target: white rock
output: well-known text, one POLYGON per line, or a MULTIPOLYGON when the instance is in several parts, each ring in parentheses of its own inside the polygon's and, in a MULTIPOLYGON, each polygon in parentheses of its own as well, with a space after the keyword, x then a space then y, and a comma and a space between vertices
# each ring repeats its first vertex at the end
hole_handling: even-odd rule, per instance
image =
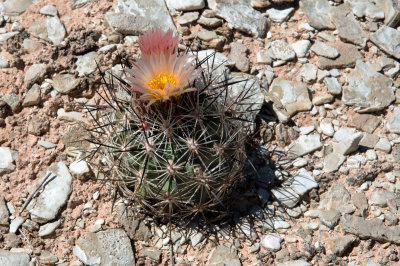
POLYGON ((45 5, 47 6, 43 6, 40 10, 40 13, 44 15, 55 16, 57 16, 58 11, 57 10, 55 6, 53 5, 45 5))
POLYGON ((9 66, 9 62, 7 58, 3 56, 0 56, 0 67, 1 69, 8 68, 9 66))
POLYGON ((16 233, 19 228, 24 222, 26 219, 26 218, 19 216, 17 217, 13 220, 11 221, 9 229, 9 232, 14 233, 16 233))
POLYGON ((61 108, 57 110, 57 115, 58 119, 63 120, 74 122, 81 122, 87 124, 89 124, 88 120, 85 118, 84 117, 82 113, 74 111, 68 112, 67 112, 62 108, 61 108))
POLYGON ((291 186, 294 191, 301 196, 303 195, 312 189, 318 187, 317 183, 313 177, 310 172, 308 172, 305 168, 301 168, 296 175, 291 186))
POLYGON ((304 126, 300 128, 300 131, 301 135, 306 135, 310 133, 315 130, 315 127, 313 126, 304 126))
POLYGON ((335 48, 326 44, 323 42, 317 40, 311 47, 311 50, 318 55, 333 59, 338 57, 339 55, 339 51, 335 48))
POLYGON ((382 151, 386 153, 390 153, 391 149, 391 144, 388 138, 386 137, 381 137, 378 142, 375 146, 374 149, 377 150, 382 151))
POLYGON ((333 142, 332 145, 335 152, 340 154, 345 155, 349 154, 354 151, 358 149, 360 140, 362 139, 363 135, 363 133, 359 132, 357 133, 355 133, 344 140, 338 143, 333 142))
POLYGON ((301 40, 291 44, 292 47, 295 52, 297 57, 300 58, 305 57, 308 51, 311 46, 311 42, 308 40, 301 40))
POLYGON ((320 135, 318 134, 313 134, 309 135, 302 135, 291 144, 288 148, 288 152, 292 154, 296 157, 299 157, 312 152, 321 148, 322 144, 320 140, 320 135))
POLYGON ((286 42, 282 40, 276 40, 271 42, 271 47, 272 51, 276 57, 276 58, 280 60, 287 61, 294 59, 296 56, 296 54, 291 45, 290 45, 286 42))
POLYGON ((174 9, 180 11, 187 11, 200 10, 204 8, 205 6, 205 1, 203 0, 166 0, 166 3, 169 9, 173 8, 174 9))
POLYGON ((77 68, 78 73, 79 71, 79 76, 85 76, 91 74, 96 70, 97 66, 96 62, 97 58, 97 53, 93 51, 94 52, 90 52, 81 56, 77 56, 77 60, 76 62, 77 68))
POLYGON ((46 17, 45 22, 47 30, 47 35, 48 39, 50 39, 53 44, 58 45, 63 41, 66 34, 66 32, 64 26, 58 17, 46 17))
POLYGON ((283 240, 283 239, 279 234, 273 233, 265 236, 261 241, 261 245, 266 249, 277 251, 281 249, 281 243, 283 240))
POLYGON ((39 232, 40 233, 38 233, 40 237, 46 236, 51 234, 58 228, 62 221, 58 220, 57 221, 50 223, 45 224, 41 226, 40 225, 39 232))
POLYGON ((15 170, 15 165, 13 164, 14 160, 12 155, 12 151, 7 147, 0 147, 0 176, 6 173, 9 173, 15 170))
POLYGON ((302 158, 298 158, 293 162, 293 166, 298 167, 296 168, 300 168, 306 166, 308 163, 306 159, 302 158))
POLYGON ((290 8, 284 9, 283 10, 272 8, 268 9, 266 13, 267 13, 268 16, 272 21, 280 23, 288 20, 289 17, 295 8, 291 7, 290 8))
POLYGON ((349 138, 354 134, 355 134, 355 129, 353 128, 340 128, 340 129, 336 131, 334 135, 334 139, 339 142, 342 141, 343 141, 349 138))
POLYGON ((320 129, 323 131, 321 132, 327 136, 328 136, 332 137, 334 134, 335 133, 333 125, 331 119, 322 119, 322 121, 320 123, 320 129))
POLYGON ((307 64, 304 64, 300 73, 300 74, 305 82, 310 83, 316 80, 317 76, 317 72, 318 68, 314 65, 310 63, 305 63, 307 64))
POLYGON ((390 132, 400 134, 400 107, 396 107, 394 110, 393 114, 386 125, 387 128, 390 132))
POLYGON ((67 167, 64 162, 57 162, 59 163, 54 163, 47 169, 46 173, 42 178, 49 174, 51 174, 47 184, 43 190, 38 197, 33 199, 30 203, 27 208, 31 214, 31 219, 36 222, 41 223, 45 223, 55 218, 61 208, 67 201, 72 189, 72 177, 69 172, 67 167), (55 176, 54 180, 52 178, 55 176))
POLYGON ((70 164, 69 169, 70 170, 72 175, 77 177, 79 179, 84 178, 90 175, 91 173, 89 166, 86 161, 82 160, 77 160, 70 164))

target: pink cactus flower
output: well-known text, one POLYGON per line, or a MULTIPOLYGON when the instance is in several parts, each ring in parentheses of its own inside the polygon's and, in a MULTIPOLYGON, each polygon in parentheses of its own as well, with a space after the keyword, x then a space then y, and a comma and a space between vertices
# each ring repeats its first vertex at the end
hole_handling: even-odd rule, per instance
POLYGON ((185 53, 181 54, 177 54, 177 47, 178 37, 174 37, 171 30, 165 33, 159 29, 146 32, 139 40, 140 48, 142 52, 142 58, 132 63, 133 67, 127 70, 130 89, 140 96, 140 100, 148 102, 148 106, 157 101, 165 101, 173 97, 177 97, 183 93, 196 90, 193 88, 188 88, 190 84, 199 74, 202 71, 196 67, 194 62, 195 56, 190 56, 185 53))

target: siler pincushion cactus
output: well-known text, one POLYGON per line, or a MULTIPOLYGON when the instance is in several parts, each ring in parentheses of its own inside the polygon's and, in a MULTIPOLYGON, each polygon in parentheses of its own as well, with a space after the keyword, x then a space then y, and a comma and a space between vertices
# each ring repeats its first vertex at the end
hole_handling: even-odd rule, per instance
POLYGON ((224 206, 230 193, 241 176, 242 169, 245 159, 245 140, 247 128, 239 110, 244 110, 241 101, 246 94, 229 97, 230 80, 213 77, 214 67, 201 67, 209 58, 200 63, 195 56, 177 52, 178 37, 173 37, 171 30, 165 33, 160 30, 154 30, 140 37, 139 42, 142 55, 125 70, 126 82, 119 78, 120 84, 113 86, 111 82, 107 84, 103 98, 107 104, 95 108, 100 114, 92 142, 98 145, 96 151, 103 147, 111 173, 121 180, 120 187, 125 195, 157 216, 163 218, 181 218, 214 212, 216 205, 224 206))

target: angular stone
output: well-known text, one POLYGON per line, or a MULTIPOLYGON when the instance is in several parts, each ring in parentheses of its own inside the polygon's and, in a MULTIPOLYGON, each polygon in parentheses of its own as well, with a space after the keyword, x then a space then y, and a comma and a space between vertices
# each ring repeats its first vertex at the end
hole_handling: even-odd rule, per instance
POLYGON ((335 48, 326 44, 327 43, 322 42, 317 40, 311 47, 310 49, 316 54, 320 56, 326 57, 331 59, 335 59, 336 58, 340 55, 339 51, 335 48))
POLYGON ((328 89, 328 92, 335 95, 340 95, 342 92, 342 88, 337 79, 338 78, 332 77, 326 77, 325 76, 324 81, 328 89))
POLYGON ((343 184, 339 183, 334 183, 332 187, 328 190, 328 192, 321 197, 321 200, 318 209, 321 210, 327 210, 332 209, 337 210, 343 214, 344 213, 351 213, 355 211, 355 206, 350 203, 350 198, 351 200, 350 194, 343 184))
POLYGON ((48 132, 49 131, 50 123, 48 119, 42 116, 34 115, 28 120, 28 133, 37 136, 39 136, 48 132))
POLYGON ((347 155, 357 150, 359 146, 359 144, 363 136, 364 135, 360 132, 359 132, 350 136, 346 139, 338 143, 333 142, 332 145, 335 152, 343 155, 347 155))
POLYGON ((11 16, 16 16, 22 13, 32 5, 35 1, 33 0, 7 0, 0 6, 0 10, 2 10, 2 15, 11 16))
POLYGON ((273 233, 265 236, 261 241, 261 245, 266 249, 274 251, 277 251, 281 249, 281 243, 283 240, 283 239, 279 234, 273 233))
POLYGON ((92 173, 92 172, 89 166, 86 161, 82 160, 79 160, 72 162, 70 166, 69 167, 70 170, 72 175, 77 178, 81 180, 86 180, 92 173))
POLYGON ((379 136, 371 134, 365 134, 363 138, 361 140, 359 144, 360 146, 364 146, 370 148, 374 148, 376 144, 379 140, 380 139, 379 136))
POLYGON ((350 215, 344 214, 340 220, 340 224, 344 231, 348 233, 354 234, 363 239, 371 239, 382 242, 389 242, 397 244, 400 244, 400 227, 396 226, 385 226, 381 219, 365 219, 361 217, 350 215))
POLYGON ((40 263, 46 265, 53 265, 58 262, 58 257, 53 254, 45 250, 43 252, 42 250, 39 259, 40 263))
POLYGON ((45 224, 41 226, 40 227, 38 235, 41 237, 43 237, 51 234, 58 228, 62 221, 58 220, 57 221, 50 223, 45 224))
POLYGON ((228 247, 223 245, 219 245, 211 251, 210 256, 209 254, 208 260, 206 265, 221 265, 219 264, 225 265, 240 266, 242 265, 237 254, 237 250, 234 246, 228 247))
POLYGON ((372 195, 371 200, 373 204, 382 207, 387 207, 387 201, 396 198, 396 194, 395 193, 384 190, 378 190, 380 191, 375 191, 372 195))
POLYGON ((300 111, 306 111, 311 109, 312 105, 306 84, 299 82, 286 80, 279 78, 275 78, 272 83, 269 92, 279 99, 285 108, 288 114, 291 116, 300 111))
POLYGON ((55 90, 62 94, 68 94, 72 93, 77 90, 81 82, 79 78, 75 78, 75 76, 71 74, 65 73, 67 74, 62 74, 58 73, 53 79, 53 86, 55 90))
POLYGON ((291 188, 289 187, 285 187, 283 188, 275 188, 270 191, 277 202, 289 208, 292 208, 296 206, 300 199, 296 192, 291 188))
POLYGON ((58 119, 63 120, 74 122, 84 123, 85 124, 89 124, 88 120, 85 118, 81 112, 71 111, 72 112, 67 112, 62 108, 61 108, 57 110, 57 115, 58 119))
POLYGON ((324 166, 323 171, 327 173, 329 173, 337 171, 341 165, 342 165, 346 158, 344 155, 334 152, 333 152, 329 154, 324 158, 324 166))
POLYGON ((251 7, 249 1, 245 0, 237 0, 233 2, 229 0, 208 0, 208 5, 211 9, 215 11, 218 16, 224 18, 232 27, 245 32, 256 36, 264 39, 269 28, 269 22, 267 18, 263 16, 261 12, 257 11, 251 7))
POLYGON ((7 207, 5 201, 4 197, 0 196, 0 226, 8 226, 9 224, 9 212, 7 207))
POLYGON ((318 62, 317 64, 320 69, 330 69, 339 68, 354 67, 356 63, 356 61, 361 59, 363 58, 362 56, 355 45, 340 42, 338 43, 330 45, 335 48, 339 51, 339 57, 335 59, 331 59, 323 57, 320 57, 318 62))
POLYGON ((365 132, 369 133, 373 133, 375 130, 379 125, 381 123, 381 119, 374 115, 366 114, 355 114, 352 118, 349 124, 349 126, 354 127, 365 132))
POLYGON ((298 195, 302 196, 312 189, 318 187, 317 183, 310 172, 308 172, 305 168, 301 168, 297 173, 295 177, 291 186, 291 187, 298 195))
POLYGON ((348 78, 348 85, 343 90, 342 101, 347 105, 353 105, 361 112, 372 112, 381 110, 390 105, 395 99, 394 91, 392 87, 393 81, 384 75, 374 71, 369 65, 361 61, 357 61, 356 67, 350 74, 348 78))
POLYGON ((4 174, 9 173, 15 170, 15 165, 13 164, 14 160, 13 156, 12 155, 12 151, 7 147, 0 147, 0 176, 4 174))
POLYGON ((11 265, 20 266, 29 266, 30 264, 30 259, 29 255, 23 252, 12 252, 0 249, 0 265, 8 265, 13 266, 11 265))
POLYGON ((276 40, 272 42, 271 43, 271 49, 277 59, 285 61, 288 61, 294 59, 296 56, 296 54, 292 47, 286 42, 282 40, 276 40))
POLYGON ((393 133, 400 134, 400 107, 396 107, 393 112, 393 113, 389 119, 389 120, 386 124, 387 129, 391 132, 393 133))
POLYGON ((400 59, 400 32, 394 28, 383 25, 385 26, 381 27, 378 31, 371 35, 370 40, 374 43, 380 48, 388 54, 398 59, 400 59))
POLYGON ((229 56, 231 60, 235 61, 235 64, 236 68, 242 72, 248 72, 250 69, 250 61, 248 58, 247 53, 248 49, 244 44, 237 42, 233 42, 231 45, 231 50, 229 56))
POLYGON ((321 148, 322 144, 320 140, 320 135, 318 134, 312 134, 310 135, 302 135, 291 144, 288 148, 288 152, 292 157, 296 158, 305 155, 321 148))
POLYGON ((91 74, 96 70, 97 66, 96 60, 97 61, 98 60, 96 52, 90 52, 81 56, 77 56, 76 67, 77 65, 77 71, 79 72, 79 76, 85 76, 91 74))
POLYGON ((47 169, 46 174, 42 177, 49 176, 47 185, 44 188, 42 192, 38 197, 33 199, 29 204, 27 208, 31 214, 31 220, 40 223, 46 223, 46 222, 54 219, 57 215, 62 206, 66 203, 71 192, 72 187, 72 177, 69 172, 67 166, 62 162, 57 162, 59 163, 54 163, 47 169))
POLYGON ((335 131, 333 126, 332 121, 330 118, 325 118, 327 119, 322 119, 319 126, 321 130, 324 135, 332 137, 333 136, 335 131))
POLYGON ((158 27, 165 31, 171 29, 176 35, 177 31, 176 28, 170 15, 164 0, 134 0, 130 1, 118 0, 117 6, 113 6, 114 10, 106 13, 104 17, 107 24, 109 26, 114 30, 125 35, 139 35, 158 27))
POLYGON ((304 64, 301 70, 300 74, 303 79, 303 81, 307 83, 311 83, 315 81, 317 77, 317 72, 318 68, 313 64, 309 63, 305 63, 307 64, 304 64))
POLYGON ((179 16, 177 20, 180 25, 189 25, 195 22, 199 17, 199 12, 187 12, 180 16, 179 16))
POLYGON ((388 138, 386 137, 381 137, 377 143, 375 144, 374 149, 377 150, 382 151, 386 153, 390 153, 391 149, 391 144, 388 138))
POLYGON ((335 210, 320 210, 319 215, 318 217, 322 224, 323 224, 332 229, 336 226, 337 223, 340 218, 341 214, 339 211, 335 210))
POLYGON ((63 24, 57 16, 53 17, 47 17, 38 21, 34 21, 31 25, 28 30, 29 33, 38 38, 51 42, 55 45, 59 45, 64 39, 66 35, 66 32, 65 28, 63 24))
POLYGON ((36 84, 34 84, 29 90, 25 96, 24 100, 22 104, 23 107, 33 106, 38 105, 41 101, 41 95, 40 86, 36 84))
POLYGON ((45 75, 49 72, 51 68, 49 65, 43 64, 33 64, 33 65, 29 67, 25 74, 24 79, 24 85, 26 88, 30 88, 33 84, 38 83, 39 83, 44 79, 45 75))
POLYGON ((109 229, 95 233, 90 232, 83 235, 75 242, 75 246, 73 249, 73 254, 81 260, 85 265, 113 265, 118 266, 131 265, 135 265, 135 260, 130 240, 123 229, 109 229))
POLYGON ((169 9, 173 8, 174 9, 180 11, 187 11, 200 10, 204 8, 205 6, 205 1, 203 0, 166 0, 166 3, 169 9))
POLYGON ((342 236, 334 236, 331 240, 330 238, 329 244, 328 246, 332 253, 338 256, 342 256, 345 252, 347 250, 356 242, 358 241, 358 238, 352 235, 344 235, 342 236))
POLYGON ((296 42, 291 44, 292 47, 295 52, 297 57, 300 58, 305 57, 308 51, 311 46, 311 42, 308 40, 300 40, 296 42))
POLYGON ((359 22, 355 18, 351 11, 348 5, 344 4, 331 9, 331 13, 330 14, 333 21, 337 29, 339 37, 344 41, 353 43, 364 47, 368 39, 368 35, 364 32, 359 22))
POLYGON ((7 58, 3 56, 0 56, 0 69, 8 68, 9 66, 9 62, 7 58))
POLYGON ((283 9, 279 9, 271 8, 266 11, 267 14, 270 19, 275 22, 280 23, 281 23, 288 20, 290 15, 291 15, 294 10, 293 6, 289 8, 283 9))
POLYGON ((319 30, 328 29, 333 29, 334 27, 331 21, 330 16, 326 15, 319 15, 322 14, 329 14, 329 13, 332 8, 327 0, 301 0, 300 3, 300 7, 303 11, 306 17, 309 24, 314 28, 319 30))
POLYGON ((58 12, 55 6, 53 5, 45 5, 47 6, 43 6, 40 10, 40 13, 44 15, 55 16, 57 16, 58 12))

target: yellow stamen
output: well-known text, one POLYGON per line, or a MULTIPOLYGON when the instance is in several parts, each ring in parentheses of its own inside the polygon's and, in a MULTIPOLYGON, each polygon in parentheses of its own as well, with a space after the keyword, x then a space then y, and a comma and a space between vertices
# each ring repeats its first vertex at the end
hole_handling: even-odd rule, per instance
POLYGON ((176 86, 177 84, 177 79, 175 76, 164 72, 164 73, 157 74, 156 76, 148 80, 147 85, 153 90, 158 90, 156 89, 162 90, 166 88, 167 83, 171 83, 171 85, 176 86))

